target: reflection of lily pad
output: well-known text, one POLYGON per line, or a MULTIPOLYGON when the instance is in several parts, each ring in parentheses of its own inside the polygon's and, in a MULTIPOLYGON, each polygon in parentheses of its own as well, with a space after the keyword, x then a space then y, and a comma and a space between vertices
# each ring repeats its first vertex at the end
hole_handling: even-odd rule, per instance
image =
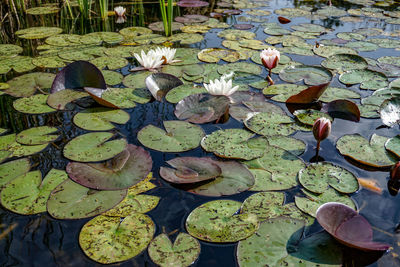
POLYGON ((161 234, 153 239, 148 247, 148 251, 149 255, 153 262, 161 266, 190 266, 198 257, 200 253, 200 244, 196 239, 185 233, 179 233, 173 245, 169 237, 165 234, 161 234))
POLYGON ((190 213, 186 221, 186 228, 189 234, 201 240, 218 243, 231 242, 235 242, 243 239, 253 234, 257 230, 258 226, 257 216, 251 213, 241 214, 236 214, 241 207, 241 203, 233 200, 214 200, 206 203, 196 208, 190 213))
POLYGON ((118 139, 110 141, 106 141, 113 137, 113 133, 103 132, 95 132, 81 135, 73 139, 66 144, 63 152, 65 157, 71 160, 83 162, 93 162, 105 160, 109 159, 113 157, 122 152, 125 148, 127 144, 125 139, 118 139))
POLYGON ((106 191, 100 191, 87 188, 76 183, 69 179, 66 180, 66 181, 60 184, 53 190, 47 203, 47 210, 52 217, 59 219, 78 219, 91 217, 102 213, 110 209, 122 201, 128 190, 106 191))
POLYGON ((40 171, 32 171, 18 177, 7 184, 1 192, 1 202, 2 206, 10 210, 19 214, 27 215, 46 212, 46 204, 52 190, 59 184, 69 178, 65 172, 66 171, 51 169, 42 182, 42 176, 40 171))
POLYGON ((91 109, 86 109, 76 114, 73 119, 74 124, 83 129, 91 131, 104 131, 113 129, 116 126, 112 123, 120 124, 124 124, 128 121, 130 117, 128 113, 122 110, 118 109, 96 108, 89 108, 91 109))
POLYGON ((144 179, 147 176, 151 169, 152 161, 149 153, 142 148, 130 144, 124 151, 109 161, 104 163, 96 163, 86 164, 74 162, 68 164, 67 171, 71 179, 84 186, 95 189, 114 190, 124 189, 130 187, 144 179))
POLYGON ((138 213, 134 213, 121 220, 119 217, 110 217, 102 215, 95 217, 84 225, 79 235, 79 243, 84 252, 90 259, 103 264, 109 264, 124 261, 136 256, 146 249, 146 248, 152 239, 155 232, 155 225, 149 216, 138 213))
POLYGON ((350 157, 355 160, 364 164, 376 167, 388 167, 398 162, 385 150, 385 142, 389 139, 386 137, 373 134, 369 141, 360 135, 356 134, 357 135, 345 135, 338 139, 336 146, 339 151, 343 155, 350 157))
POLYGON ((165 130, 158 128, 153 125, 149 125, 145 127, 139 131, 137 137, 140 142, 145 146, 152 149, 164 152, 180 152, 190 150, 197 147, 204 135, 202 128, 196 125, 191 124, 187 122, 179 121, 164 121, 165 130))

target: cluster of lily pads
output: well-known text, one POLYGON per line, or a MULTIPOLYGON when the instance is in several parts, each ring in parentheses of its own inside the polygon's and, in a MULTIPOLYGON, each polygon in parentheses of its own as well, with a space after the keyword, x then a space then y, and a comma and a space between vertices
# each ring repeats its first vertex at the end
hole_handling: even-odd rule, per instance
MULTIPOLYGON (((398 94, 400 69, 400 57, 384 56, 374 60, 357 54, 383 48, 398 49, 400 31, 387 33, 377 28, 363 28, 350 32, 342 32, 330 39, 320 39, 326 34, 331 36, 332 30, 317 24, 302 23, 285 27, 275 22, 264 22, 271 11, 256 8, 264 6, 269 2, 222 1, 214 12, 227 15, 230 8, 250 8, 237 21, 263 24, 266 41, 259 40, 254 32, 236 28, 216 19, 198 15, 187 15, 176 19, 172 30, 181 32, 167 38, 155 32, 164 31, 158 23, 145 27, 129 27, 118 32, 97 32, 84 35, 61 34, 62 29, 54 27, 35 27, 17 31, 17 37, 27 39, 46 39, 38 48, 39 57, 19 56, 24 51, 18 45, 0 44, 0 74, 29 72, 37 68, 56 69, 64 67, 57 75, 47 72, 34 72, 18 76, 0 85, 1 93, 16 97, 12 105, 17 111, 26 114, 46 114, 56 112, 71 112, 74 125, 89 132, 69 140, 62 149, 63 156, 70 161, 64 170, 51 169, 43 179, 40 170, 31 171, 32 165, 26 157, 45 150, 48 145, 59 139, 58 128, 45 126, 35 127, 16 133, 5 135, 7 129, 1 129, 0 144, 0 177, 0 199, 3 207, 16 213, 26 215, 47 212, 56 219, 77 219, 94 217, 84 225, 79 236, 80 245, 87 257, 104 264, 126 261, 147 249, 152 260, 162 266, 188 266, 199 257, 201 241, 220 243, 238 242, 236 256, 240 266, 269 265, 274 266, 287 265, 340 264, 342 255, 340 249, 324 231, 304 238, 302 234, 313 222, 319 208, 329 201, 345 204, 334 216, 341 216, 343 210, 366 230, 353 240, 346 239, 354 224, 339 234, 321 210, 319 223, 344 244, 368 250, 386 250, 388 246, 372 243, 372 232, 368 223, 352 212, 358 207, 349 195, 360 189, 357 177, 345 168, 328 162, 305 163, 299 156, 305 151, 306 143, 291 136, 298 131, 311 131, 315 120, 323 116, 331 121, 340 118, 358 122, 360 117, 381 118, 384 124, 391 126, 400 121, 398 94), (257 191, 242 202, 224 199, 209 201, 195 208, 185 220, 186 233, 180 233, 173 244, 165 233, 155 236, 156 225, 147 213, 157 207, 160 197, 144 193, 156 186, 150 182, 152 169, 156 170, 155 177, 160 177, 173 188, 208 197, 230 196, 246 191, 257 191), (149 102, 153 99, 173 104, 176 120, 164 121, 161 128, 150 124, 138 130, 137 139, 146 149, 129 143, 115 130, 132 120, 127 110, 149 102), (124 77, 118 70, 131 64, 135 54, 148 53, 166 43, 194 44, 202 41, 205 33, 215 28, 222 29, 218 33, 224 48, 177 48, 174 62, 159 64, 156 69, 136 67, 135 72, 124 77), (273 85, 266 81, 259 51, 274 47, 281 52, 279 63, 271 71, 279 82, 273 85), (208 157, 174 157, 155 169, 149 152, 178 153, 199 148, 208 153, 208 157), (230 87, 238 87, 237 91, 228 95, 210 94, 207 85, 232 72, 234 76, 230 87), (222 129, 206 134, 201 124, 226 122, 231 117, 241 123, 242 128, 222 129), (298 56, 323 56, 322 66, 306 65, 291 59, 298 56), (351 89, 330 87, 329 83, 336 78, 344 85, 360 85, 360 89, 375 91, 367 96, 351 89), (290 204, 285 202, 285 192, 269 192, 286 190, 299 186, 301 191, 290 204), (285 103, 292 115, 288 115, 281 106, 268 100, 285 103), (306 41, 318 39, 316 44, 306 41)), ((373 134, 370 141, 358 134, 341 136, 335 145, 342 155, 375 168, 389 168, 400 159, 400 136, 389 138, 373 134)), ((343 10, 329 5, 316 11, 308 8, 283 8, 274 11, 277 15, 292 19, 296 17, 319 19, 333 16, 347 22, 368 18, 380 19, 392 24, 399 24, 400 11, 387 12, 377 7, 343 10)), ((354 3, 369 5, 371 0, 347 1, 354 3)))

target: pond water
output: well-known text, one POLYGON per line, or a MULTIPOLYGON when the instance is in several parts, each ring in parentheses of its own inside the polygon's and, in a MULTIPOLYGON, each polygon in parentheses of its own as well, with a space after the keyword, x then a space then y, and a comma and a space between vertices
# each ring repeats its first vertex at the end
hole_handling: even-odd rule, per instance
MULTIPOLYGON (((260 93, 267 85, 257 88, 248 84, 263 81, 268 72, 250 58, 253 52, 257 55, 269 43, 281 50, 281 54, 290 57, 281 69, 299 63, 310 66, 320 66, 329 53, 335 54, 350 53, 360 55, 377 76, 371 78, 359 77, 354 78, 362 81, 345 84, 339 80, 340 74, 334 67, 330 87, 348 89, 341 97, 331 96, 328 101, 352 95, 350 100, 360 106, 361 118, 359 122, 335 118, 330 136, 321 142, 320 161, 332 163, 349 171, 357 177, 376 182, 379 192, 362 187, 349 195, 358 211, 369 221, 374 231, 374 240, 390 244, 393 248, 384 254, 363 252, 347 248, 332 240, 335 253, 343 253, 343 264, 347 266, 400 266, 398 226, 400 221, 399 196, 389 192, 388 187, 390 165, 380 169, 360 163, 362 157, 369 157, 357 151, 358 144, 354 144, 356 161, 338 152, 337 141, 345 135, 359 134, 368 140, 375 134, 389 139, 399 134, 399 126, 385 127, 378 112, 382 101, 396 95, 395 91, 400 88, 400 82, 392 82, 400 77, 400 5, 398 1, 348 0, 338 1, 332 0, 332 6, 328 7, 328 1, 307 1, 285 0, 251 1, 209 1, 209 7, 197 8, 175 8, 174 15, 196 14, 219 17, 217 13, 230 9, 242 10, 236 15, 224 15, 204 29, 192 28, 195 34, 181 37, 182 42, 164 39, 160 36, 152 36, 155 48, 164 44, 178 48, 177 56, 183 48, 193 48, 188 57, 197 59, 197 53, 206 48, 222 48, 240 51, 239 58, 233 61, 249 63, 235 69, 240 72, 253 65, 258 67, 245 73, 236 73, 235 79, 244 90, 260 93), (394 90, 385 99, 369 98, 376 90, 390 87, 394 90), (246 37, 244 32, 226 32, 239 24, 252 24, 252 28, 244 31, 251 34, 246 37), (279 24, 278 15, 290 19, 290 23, 279 24), (316 30, 304 25, 309 23, 325 27, 316 30), (239 46, 239 33, 245 37, 239 46), (298 36, 284 40, 284 36, 298 36), (307 29, 299 29, 302 24, 307 29)), ((78 17, 78 8, 72 3, 74 18, 70 19, 67 8, 63 7, 57 13, 45 15, 20 15, 18 20, 14 13, 11 20, 5 16, 6 4, 1 4, 3 20, 0 43, 0 86, 30 72, 58 73, 61 68, 48 67, 57 57, 57 64, 65 64, 80 59, 89 61, 102 56, 128 59, 122 67, 112 68, 115 82, 106 77, 108 87, 132 87, 141 82, 137 80, 129 83, 126 77, 141 74, 129 72, 131 68, 139 66, 132 53, 127 57, 122 50, 111 52, 117 47, 137 47, 135 52, 149 49, 150 41, 136 41, 124 36, 109 36, 109 44, 100 40, 101 46, 86 37, 87 47, 74 48, 72 43, 52 45, 44 38, 25 39, 15 30, 41 26, 63 28, 63 33, 85 35, 92 32, 117 32, 128 27, 145 27, 161 18, 158 3, 149 3, 137 1, 131 3, 114 1, 113 6, 122 5, 127 7, 126 22, 117 24, 113 15, 106 22, 98 18, 95 12, 91 20, 84 20, 78 17), (20 54, 31 58, 19 58, 10 63, 11 48, 3 49, 1 44, 14 44, 24 48, 20 54), (45 68, 32 65, 33 59, 37 59, 45 68), (91 47, 94 52, 74 53, 91 47), (51 55, 50 63, 41 58, 46 54, 51 55), (21 67, 23 71, 18 72, 18 62, 27 62, 21 67)), ((225 196, 207 196, 186 192, 187 187, 173 185, 160 178, 160 166, 167 166, 166 161, 179 157, 218 157, 199 146, 186 152, 160 152, 143 146, 136 136, 148 124, 163 128, 163 121, 178 120, 174 113, 176 104, 153 100, 124 110, 131 116, 127 122, 110 130, 115 136, 126 138, 127 142, 143 148, 150 152, 153 163, 152 167, 154 188, 144 193, 160 197, 158 205, 146 214, 154 221, 155 227, 154 237, 166 232, 174 240, 179 232, 188 233, 185 225, 189 214, 200 205, 212 200, 233 200, 242 202, 256 192, 250 190, 225 196)), ((0 206, 0 266, 102 266, 82 252, 78 239, 82 228, 92 217, 74 220, 55 219, 47 212, 31 215, 20 215, 0 206)), ((58 128, 60 137, 51 143, 41 152, 28 156, 32 170, 40 170, 44 177, 52 168, 65 170, 69 160, 63 156, 63 148, 71 139, 92 131, 84 130, 73 123, 73 116, 90 106, 99 106, 93 101, 86 99, 69 111, 57 111, 46 114, 32 115, 14 110, 13 103, 19 98, 5 93, 0 96, 0 127, 9 130, 0 137, 1 151, 7 150, 3 136, 39 126, 53 126, 58 128)), ((214 243, 200 240, 201 252, 193 266, 235 266, 239 263, 236 257, 238 242, 214 243)), ((314 162, 316 142, 309 126, 307 131, 296 130, 291 136, 304 142, 304 152, 298 156, 306 164, 314 162)), ((195 80, 188 69, 183 73, 181 67, 162 70, 177 76, 186 83, 191 78, 201 85, 204 80, 221 77, 216 68, 208 72, 202 72, 195 80)), ((211 122, 200 125, 206 135, 221 129, 247 129, 244 123, 231 117, 224 123, 211 122)), ((267 101, 280 107, 293 118, 284 102, 287 97, 299 93, 298 89, 291 92, 265 93, 267 101)), ((305 198, 304 188, 296 179, 295 186, 290 186, 285 190, 274 190, 285 194, 285 204, 294 203, 295 198, 305 198)), ((117 264, 123 266, 155 266, 146 249, 135 257, 117 264)), ((324 231, 316 221, 303 233, 302 240, 324 231)), ((274 72, 271 77, 275 84, 290 83, 284 75, 274 72)), ((387 155, 382 146, 370 156, 383 154, 395 163, 398 159, 393 154, 387 155)), ((302 73, 300 78, 292 83, 304 85, 303 79, 308 73, 302 73)), ((195 60, 194 64, 217 64, 195 60)), ((36 94, 46 94, 49 88, 44 88, 36 94)), ((218 64, 235 64, 218 59, 218 64)), ((305 266, 318 266, 314 263, 306 261, 305 266)), ((350 64, 361 64, 358 58, 350 64)), ((345 71, 351 72, 353 68, 348 66, 345 71)), ((4 162, 16 159, 5 157, 4 162)), ((307 83, 312 86, 324 82, 307 83)), ((178 35, 179 31, 175 31, 173 37, 178 35)), ((307 215, 301 215, 305 218, 312 219, 307 215)))

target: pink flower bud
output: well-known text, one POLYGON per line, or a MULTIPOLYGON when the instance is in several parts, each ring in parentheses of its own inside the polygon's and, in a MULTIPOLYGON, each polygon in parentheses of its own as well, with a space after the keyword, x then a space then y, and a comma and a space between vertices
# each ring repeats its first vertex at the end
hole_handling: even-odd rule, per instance
POLYGON ((390 172, 390 179, 394 181, 400 181, 400 160, 399 162, 395 164, 392 168, 390 172))
POLYGON ((264 49, 260 54, 260 57, 263 64, 266 68, 270 70, 276 67, 280 59, 280 53, 278 50, 269 48, 268 49, 264 49))
POLYGON ((314 123, 313 128, 313 134, 315 138, 317 141, 321 141, 325 139, 329 136, 331 129, 331 121, 328 119, 324 117, 320 117, 322 118, 318 118, 314 123))

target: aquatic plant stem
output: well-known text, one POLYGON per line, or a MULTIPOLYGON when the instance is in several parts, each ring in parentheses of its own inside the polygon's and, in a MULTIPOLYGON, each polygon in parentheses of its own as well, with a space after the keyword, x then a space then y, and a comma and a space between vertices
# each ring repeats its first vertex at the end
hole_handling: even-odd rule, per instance
POLYGON ((316 157, 318 157, 320 148, 320 141, 317 141, 316 153, 316 157))

